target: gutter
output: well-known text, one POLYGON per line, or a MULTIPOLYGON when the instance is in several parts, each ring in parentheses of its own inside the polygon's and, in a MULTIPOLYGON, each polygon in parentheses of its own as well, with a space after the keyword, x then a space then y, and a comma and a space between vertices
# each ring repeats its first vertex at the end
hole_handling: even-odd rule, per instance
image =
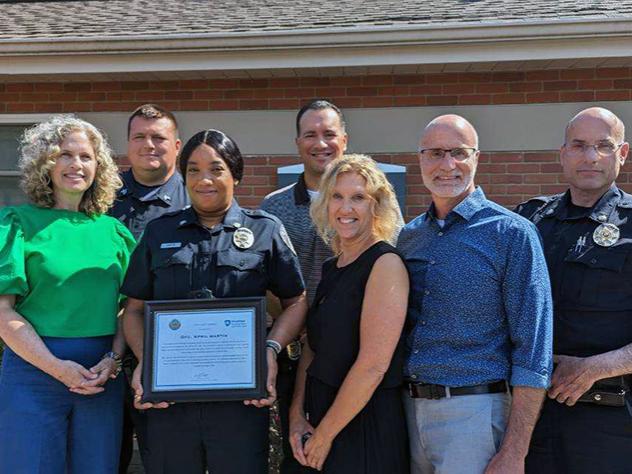
POLYGON ((59 55, 89 55, 181 52, 211 52, 308 49, 317 48, 341 49, 363 47, 394 46, 431 46, 456 44, 513 43, 532 41, 591 39, 599 40, 632 38, 632 17, 603 18, 596 19, 562 19, 537 21, 467 22, 420 25, 387 25, 278 31, 234 32, 158 35, 44 37, 19 39, 0 39, 0 56, 59 55))

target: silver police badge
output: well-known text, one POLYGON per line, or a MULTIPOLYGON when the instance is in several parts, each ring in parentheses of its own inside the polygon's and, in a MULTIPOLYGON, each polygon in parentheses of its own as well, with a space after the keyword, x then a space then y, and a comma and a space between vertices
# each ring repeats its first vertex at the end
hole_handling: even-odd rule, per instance
POLYGON ((254 243, 255 238, 253 232, 249 229, 244 227, 240 227, 235 230, 233 237, 233 242, 235 246, 241 249, 246 249, 251 248, 254 243))
POLYGON ((596 244, 603 247, 609 247, 613 245, 618 241, 620 236, 620 232, 619 228, 615 225, 610 223, 603 223, 598 226, 593 233, 593 239, 596 244))

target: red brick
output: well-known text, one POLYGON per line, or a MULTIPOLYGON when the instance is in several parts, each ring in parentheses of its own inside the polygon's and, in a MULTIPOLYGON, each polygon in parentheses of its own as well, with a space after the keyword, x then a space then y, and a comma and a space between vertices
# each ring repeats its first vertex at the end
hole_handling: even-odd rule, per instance
POLYGON ((561 166, 558 161, 558 163, 545 163, 541 164, 541 173, 554 173, 558 174, 562 172, 561 166))
POLYGON ((458 74, 458 78, 460 83, 470 82, 477 83, 486 82, 490 82, 492 79, 492 72, 463 72, 458 74))
POLYGON ((393 83, 397 85, 420 84, 426 83, 426 76, 422 75, 394 75, 393 78, 393 83))
POLYGON ((240 87, 240 83, 238 79, 209 79, 209 88, 216 89, 232 89, 240 87))
MULTIPOLYGON (((256 99, 282 98, 284 98, 284 90, 280 89, 264 89, 254 89, 252 97, 256 99)), ((226 91, 229 92, 231 91, 226 91)))
POLYGON ((457 105, 458 103, 458 96, 429 96, 427 99, 427 104, 432 106, 457 105))
POLYGON ((558 176, 550 174, 528 174, 524 176, 524 184, 547 184, 558 183, 558 176))
POLYGON ((573 92, 560 92, 560 100, 563 102, 588 102, 594 100, 594 91, 577 91, 573 92))
POLYGON ((77 92, 77 100, 85 102, 100 101, 104 101, 106 98, 106 92, 77 92))
POLYGON ((193 92, 185 90, 169 90, 167 89, 164 94, 164 98, 167 100, 189 100, 193 98, 193 92))
POLYGON ((507 190, 507 194, 524 194, 532 196, 539 194, 540 190, 540 186, 531 184, 517 184, 509 186, 507 190))
POLYGON ((6 85, 6 91, 9 92, 33 92, 34 88, 33 84, 29 83, 10 83, 6 85))
POLYGON ((527 81, 538 80, 544 81, 553 80, 558 80, 560 71, 558 70, 540 70, 538 71, 527 71, 525 74, 525 78, 527 81))
POLYGON ((378 87, 378 95, 383 96, 404 96, 410 94, 410 88, 407 86, 394 86, 390 87, 378 87))
POLYGON ((439 83, 441 84, 458 82, 458 74, 450 73, 443 73, 439 74, 431 74, 427 75, 427 83, 433 84, 439 83))
POLYGON ((496 184, 519 184, 523 183, 523 175, 519 174, 492 174, 491 177, 491 183, 496 184))
POLYGON ((268 163, 272 165, 279 165, 283 166, 285 165, 296 164, 296 159, 295 157, 287 156, 274 156, 268 158, 268 163))
POLYGON ((269 87, 274 88, 294 88, 299 86, 299 78, 271 78, 269 81, 269 87))
POLYGON ((480 84, 476 84, 476 92, 481 93, 504 93, 509 91, 509 84, 501 83, 484 83, 480 84))
POLYGON ((556 91, 569 90, 573 90, 577 89, 577 81, 572 81, 569 80, 565 81, 561 81, 543 82, 543 91, 556 91))
POLYGON ((270 185, 270 178, 272 177, 266 176, 250 176, 242 182, 245 184, 253 186, 254 185, 270 185))
POLYGON ((523 162, 523 157, 521 154, 513 153, 494 153, 490 155, 490 161, 493 163, 502 163, 519 162, 523 162))
MULTIPOLYGON (((157 90, 153 90, 149 91, 140 91, 132 92, 132 91, 117 93, 113 94, 118 94, 119 100, 131 100, 132 98, 140 101, 152 103, 156 101, 165 100, 165 91, 157 90)), ((112 93, 108 93, 108 100, 111 100, 110 97, 112 93)))
POLYGON ((314 88, 294 88, 292 89, 285 89, 285 98, 310 98, 314 97, 314 88))
POLYGON ((19 100, 22 102, 44 102, 49 100, 49 95, 50 94, 41 92, 39 93, 20 93, 19 96, 19 100))
POLYGON ((358 97, 377 96, 378 92, 376 87, 348 87, 347 90, 347 96, 354 97, 358 97))
POLYGON ((491 104, 491 96, 484 94, 477 94, 473 95, 463 95, 459 96, 459 105, 487 105, 491 104))
POLYGON ((207 89, 209 86, 209 80, 205 79, 196 79, 192 80, 180 80, 180 87, 184 89, 207 89))
POLYGON ((632 79, 618 79, 614 81, 613 86, 616 89, 628 89, 632 88, 632 79))
MULTIPOLYGON (((113 92, 107 92, 106 97, 108 101, 128 101, 133 100, 137 98, 137 94, 145 93, 145 91, 136 92, 132 91, 118 91, 113 92)), ((143 100, 138 98, 137 100, 143 100)))
POLYGON ((239 109, 239 100, 210 100, 209 103, 209 110, 235 110, 239 109))
POLYGON ((506 164, 496 164, 480 163, 478 167, 478 173, 503 174, 506 172, 506 164))
POLYGON ((121 90, 122 86, 121 87, 121 82, 113 81, 111 82, 96 82, 92 83, 92 90, 95 91, 105 91, 105 92, 121 90))
POLYGON ((148 90, 149 88, 149 83, 146 81, 126 81, 121 83, 121 89, 124 90, 135 90, 133 91, 142 90, 148 90))
POLYGON ((380 86, 389 85, 393 84, 393 75, 367 75, 369 76, 364 76, 363 81, 363 85, 368 86, 380 86))
POLYGON ((358 108, 362 106, 362 98, 356 97, 346 97, 342 98, 342 97, 336 100, 336 105, 342 108, 358 108))
POLYGON ((270 106, 268 100, 260 99, 256 99, 252 100, 239 100, 239 110, 257 110, 266 109, 270 106))
POLYGON ((409 106, 423 106, 427 104, 426 97, 404 96, 399 97, 394 97, 394 106, 408 107, 409 106))
POLYGON ((332 81, 332 85, 337 86, 362 86, 362 76, 341 76, 336 78, 332 81))
POLYGON ((578 89, 613 89, 613 81, 609 79, 592 79, 590 80, 582 80, 578 81, 578 89))
POLYGON ((343 87, 319 87, 314 89, 314 96, 317 97, 330 97, 328 98, 334 97, 345 96, 347 88, 343 87))
POLYGON ((559 102, 559 92, 543 92, 541 93, 530 93, 526 94, 526 103, 542 103, 559 102))
POLYGON ((289 109, 294 110, 300 108, 301 104, 300 99, 269 99, 269 105, 271 109, 289 109))
POLYGON ((631 68, 625 67, 615 67, 613 68, 600 68, 597 70, 596 77, 606 77, 613 78, 630 77, 631 68))
POLYGON ((300 87, 326 87, 330 85, 330 77, 303 77, 299 79, 299 83, 300 87))
POLYGON ((393 97, 367 97, 363 99, 363 107, 391 107, 393 104, 393 97))
POLYGON ((33 86, 35 92, 59 92, 63 91, 64 87, 63 83, 55 83, 51 82, 49 83, 35 83, 33 86))
POLYGON ((7 113, 14 113, 35 112, 35 104, 31 103, 25 103, 19 102, 21 103, 7 103, 7 113))
POLYGON ((518 72, 500 71, 492 73, 492 81, 497 82, 508 82, 525 81, 525 72, 518 72))
MULTIPOLYGON (((62 104, 62 111, 66 113, 89 112, 93 111, 93 107, 91 103, 87 102, 67 102, 62 104)), ((105 111, 109 111, 106 105, 102 105, 105 111)))
MULTIPOLYGON (((553 153, 541 153, 535 152, 537 153, 524 153, 524 162, 541 162, 545 163, 549 162, 553 162, 557 160, 557 155, 553 153)), ((541 172, 545 172, 544 169, 541 168, 541 172)))
POLYGON ((512 92, 540 92, 542 89, 542 82, 536 81, 531 82, 525 82, 509 83, 509 90, 512 92))
POLYGON ((438 95, 442 93, 442 85, 423 85, 421 86, 410 86, 410 95, 438 95))
POLYGON ((595 77, 595 69, 571 69, 567 70, 560 70, 560 79, 564 80, 567 79, 591 79, 595 77))
POLYGON ((181 86, 179 81, 175 80, 171 81, 150 81, 148 84, 147 89, 156 90, 179 90, 181 86))
POLYGON ((457 94, 470 94, 475 92, 475 88, 474 84, 447 84, 442 86, 442 93, 448 95, 457 94))
POLYGON ((521 93, 509 93, 507 94, 498 94, 492 95, 492 104, 518 104, 525 103, 525 95, 521 93))
POLYGON ((224 91, 215 89, 216 90, 195 90, 193 93, 193 99, 199 100, 200 99, 221 99, 224 95, 224 91))
POLYGON ((203 100, 185 100, 181 102, 181 106, 180 110, 187 111, 205 111, 209 110, 209 101, 203 100))
POLYGON ((254 93, 253 89, 236 89, 234 90, 226 90, 224 93, 224 97, 227 99, 249 99, 253 97, 254 93))
POLYGON ((267 79, 262 78, 258 79, 243 79, 239 80, 239 87, 242 88, 251 88, 268 87, 269 85, 269 80, 267 79))
POLYGON ((610 91, 596 91, 595 96, 595 100, 600 101, 613 101, 626 100, 630 100, 631 95, 629 90, 614 90, 610 91))
POLYGON ((63 104, 59 103, 43 103, 45 104, 40 104, 36 107, 38 112, 49 113, 59 113, 63 112, 63 104))
POLYGON ((507 173, 540 173, 540 165, 536 163, 512 163, 507 165, 507 173))
POLYGON ((485 192, 489 194, 506 194, 507 192, 507 185, 505 184, 491 184, 487 186, 486 187, 485 192))

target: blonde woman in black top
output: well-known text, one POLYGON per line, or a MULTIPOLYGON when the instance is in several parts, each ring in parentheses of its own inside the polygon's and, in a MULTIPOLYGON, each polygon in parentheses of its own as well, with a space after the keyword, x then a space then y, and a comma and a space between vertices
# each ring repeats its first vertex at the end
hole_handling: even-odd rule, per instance
POLYGON ((361 473, 409 473, 405 420, 401 399, 402 332, 407 308, 409 281, 404 263, 390 243, 396 235, 398 208, 392 187, 372 159, 362 155, 348 155, 330 164, 321 182, 321 194, 312 206, 312 216, 322 238, 333 246, 335 256, 324 263, 323 275, 308 315, 307 332, 308 340, 299 365, 296 386, 290 414, 292 450, 296 458, 308 472, 314 469, 332 473, 348 472, 361 473))

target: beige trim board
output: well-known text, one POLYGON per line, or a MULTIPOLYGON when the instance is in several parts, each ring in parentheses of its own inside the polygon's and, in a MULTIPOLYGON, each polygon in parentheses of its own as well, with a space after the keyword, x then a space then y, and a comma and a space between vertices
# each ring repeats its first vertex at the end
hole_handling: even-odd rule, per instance
MULTIPOLYGON (((484 151, 533 151, 558 149, 561 144, 565 123, 576 113, 583 108, 595 105, 601 105, 615 111, 628 126, 632 128, 632 101, 619 102, 546 104, 479 106, 368 108, 347 109, 345 113, 350 140, 349 151, 371 153, 406 153, 416 151, 419 132, 433 118, 444 113, 454 113, 462 115, 472 122, 479 132, 480 148, 484 151)), ((197 131, 207 128, 222 129, 236 140, 245 155, 294 155, 296 151, 294 140, 295 134, 294 123, 296 110, 253 111, 197 112, 177 112, 181 137, 184 141, 197 131)), ((81 117, 93 123, 107 133, 111 145, 117 154, 124 154, 126 150, 126 136, 127 113, 104 112, 100 113, 80 113, 81 117)), ((0 123, 20 123, 42 120, 46 114, 0 114, 0 123)))

